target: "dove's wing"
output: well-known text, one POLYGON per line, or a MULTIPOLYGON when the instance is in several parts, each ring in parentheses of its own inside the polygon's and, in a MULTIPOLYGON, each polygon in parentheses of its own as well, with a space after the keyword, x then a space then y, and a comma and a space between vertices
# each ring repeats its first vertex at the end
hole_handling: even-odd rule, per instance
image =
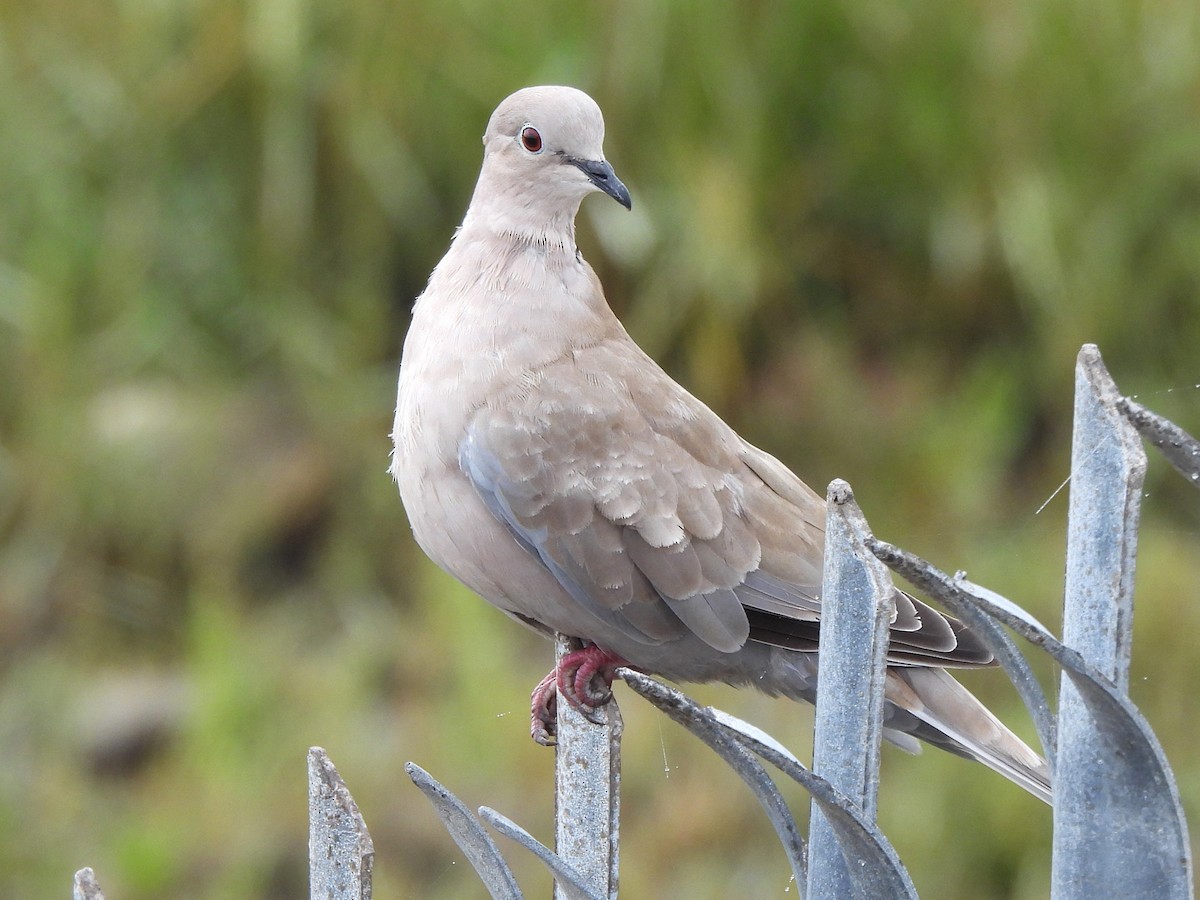
MULTIPOLYGON (((459 465, 489 507, 527 551, 539 559, 580 607, 638 642, 653 644, 672 640, 688 630, 719 651, 734 652, 750 640, 808 651, 816 651, 825 507, 822 500, 774 458, 745 443, 719 417, 675 383, 624 334, 588 346, 532 374, 521 387, 491 401, 476 413, 459 448, 459 465)), ((898 590, 890 659, 895 663, 938 665, 985 665, 992 657, 960 624, 898 590)))
POLYGON ((695 455, 655 428, 639 410, 619 370, 611 366, 624 361, 605 344, 576 351, 574 361, 562 361, 539 372, 536 390, 516 391, 478 411, 459 450, 460 466, 489 506, 523 545, 540 559, 577 603, 637 641, 655 643, 679 637, 687 628, 716 649, 733 653, 749 637, 749 622, 734 589, 759 565, 760 545, 746 521, 737 514, 739 485, 719 465, 721 454, 695 455))

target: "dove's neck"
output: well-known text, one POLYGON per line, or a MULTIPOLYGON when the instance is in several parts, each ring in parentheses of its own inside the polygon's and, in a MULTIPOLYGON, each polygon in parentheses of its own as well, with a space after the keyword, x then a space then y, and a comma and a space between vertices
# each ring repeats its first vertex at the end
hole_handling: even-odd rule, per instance
POLYGON ((485 169, 480 178, 460 230, 464 234, 471 233, 524 243, 550 252, 561 251, 572 256, 576 254, 575 219, 583 195, 565 196, 555 185, 535 184, 522 185, 500 178, 495 178, 485 169))
POLYGON ((427 345, 428 351, 438 355, 493 361, 515 372, 538 367, 578 347, 623 331, 607 304, 598 277, 562 231, 556 232, 561 240, 533 240, 496 217, 473 205, 415 306, 410 338, 427 345))

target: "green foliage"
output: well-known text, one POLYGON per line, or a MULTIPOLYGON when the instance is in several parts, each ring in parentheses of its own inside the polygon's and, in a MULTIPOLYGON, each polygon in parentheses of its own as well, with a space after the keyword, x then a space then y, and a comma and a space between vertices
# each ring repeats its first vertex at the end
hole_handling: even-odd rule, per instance
MULTIPOLYGON (((616 308, 646 348, 746 434, 819 485, 846 476, 879 533, 1007 593, 1055 622, 1066 494, 1034 514, 1067 474, 1072 361, 1081 342, 1098 342, 1121 387, 1196 431, 1200 340, 1200 15, 1194 2, 835 3, 379 3, 372 0, 41 0, 0 5, 0 748, 0 895, 53 896, 87 863, 113 898, 288 897, 304 893, 304 750, 325 744, 356 794, 376 837, 380 896, 472 896, 471 876, 403 776, 403 760, 416 759, 474 803, 488 802, 545 836, 551 816, 550 758, 525 738, 524 696, 550 662, 550 649, 433 571, 411 542, 386 466, 394 375, 409 306, 466 207, 488 112, 507 92, 530 83, 576 83, 607 112, 607 153, 635 197, 632 215, 598 198, 585 202, 582 241, 616 308), (114 752, 96 724, 120 715, 148 729, 145 740, 114 752)), ((783 895, 789 876, 752 801, 703 750, 627 699, 625 886, 630 896, 783 895)), ((986 773, 931 752, 916 760, 887 755, 881 817, 927 897, 1044 897, 1048 814, 986 773)), ((1189 733, 1200 668, 1189 637, 1200 631, 1196 496, 1153 463, 1143 532, 1135 690, 1175 760, 1193 822, 1200 821, 1200 768, 1189 733)), ((733 708, 803 749, 809 714, 786 704, 705 688, 704 698, 733 708)), ((971 685, 1020 721, 1000 675, 971 685)))

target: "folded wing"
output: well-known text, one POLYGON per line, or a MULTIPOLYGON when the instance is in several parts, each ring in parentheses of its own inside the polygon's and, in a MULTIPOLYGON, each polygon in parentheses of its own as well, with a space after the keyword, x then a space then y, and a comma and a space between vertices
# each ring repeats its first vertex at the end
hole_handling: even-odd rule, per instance
MULTIPOLYGON (((537 376, 537 390, 520 391, 478 411, 459 449, 459 465, 494 515, 506 525, 517 541, 550 571, 582 611, 641 643, 656 644, 676 639, 688 630, 718 651, 734 653, 750 640, 811 652, 817 649, 825 503, 778 461, 744 442, 711 411, 680 388, 632 344, 589 348, 537 376)), ((992 656, 960 623, 898 590, 889 657, 894 664, 971 666, 989 663, 992 656)))

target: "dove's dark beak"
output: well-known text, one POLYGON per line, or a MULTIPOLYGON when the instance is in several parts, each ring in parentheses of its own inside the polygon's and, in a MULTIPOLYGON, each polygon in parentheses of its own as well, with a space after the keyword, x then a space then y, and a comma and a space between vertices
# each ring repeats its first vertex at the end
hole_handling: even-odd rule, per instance
POLYGON ((566 161, 574 165, 584 172, 592 183, 599 189, 615 199, 627 209, 631 209, 631 198, 628 190, 625 186, 617 177, 611 165, 606 160, 585 160, 567 157, 566 161))

